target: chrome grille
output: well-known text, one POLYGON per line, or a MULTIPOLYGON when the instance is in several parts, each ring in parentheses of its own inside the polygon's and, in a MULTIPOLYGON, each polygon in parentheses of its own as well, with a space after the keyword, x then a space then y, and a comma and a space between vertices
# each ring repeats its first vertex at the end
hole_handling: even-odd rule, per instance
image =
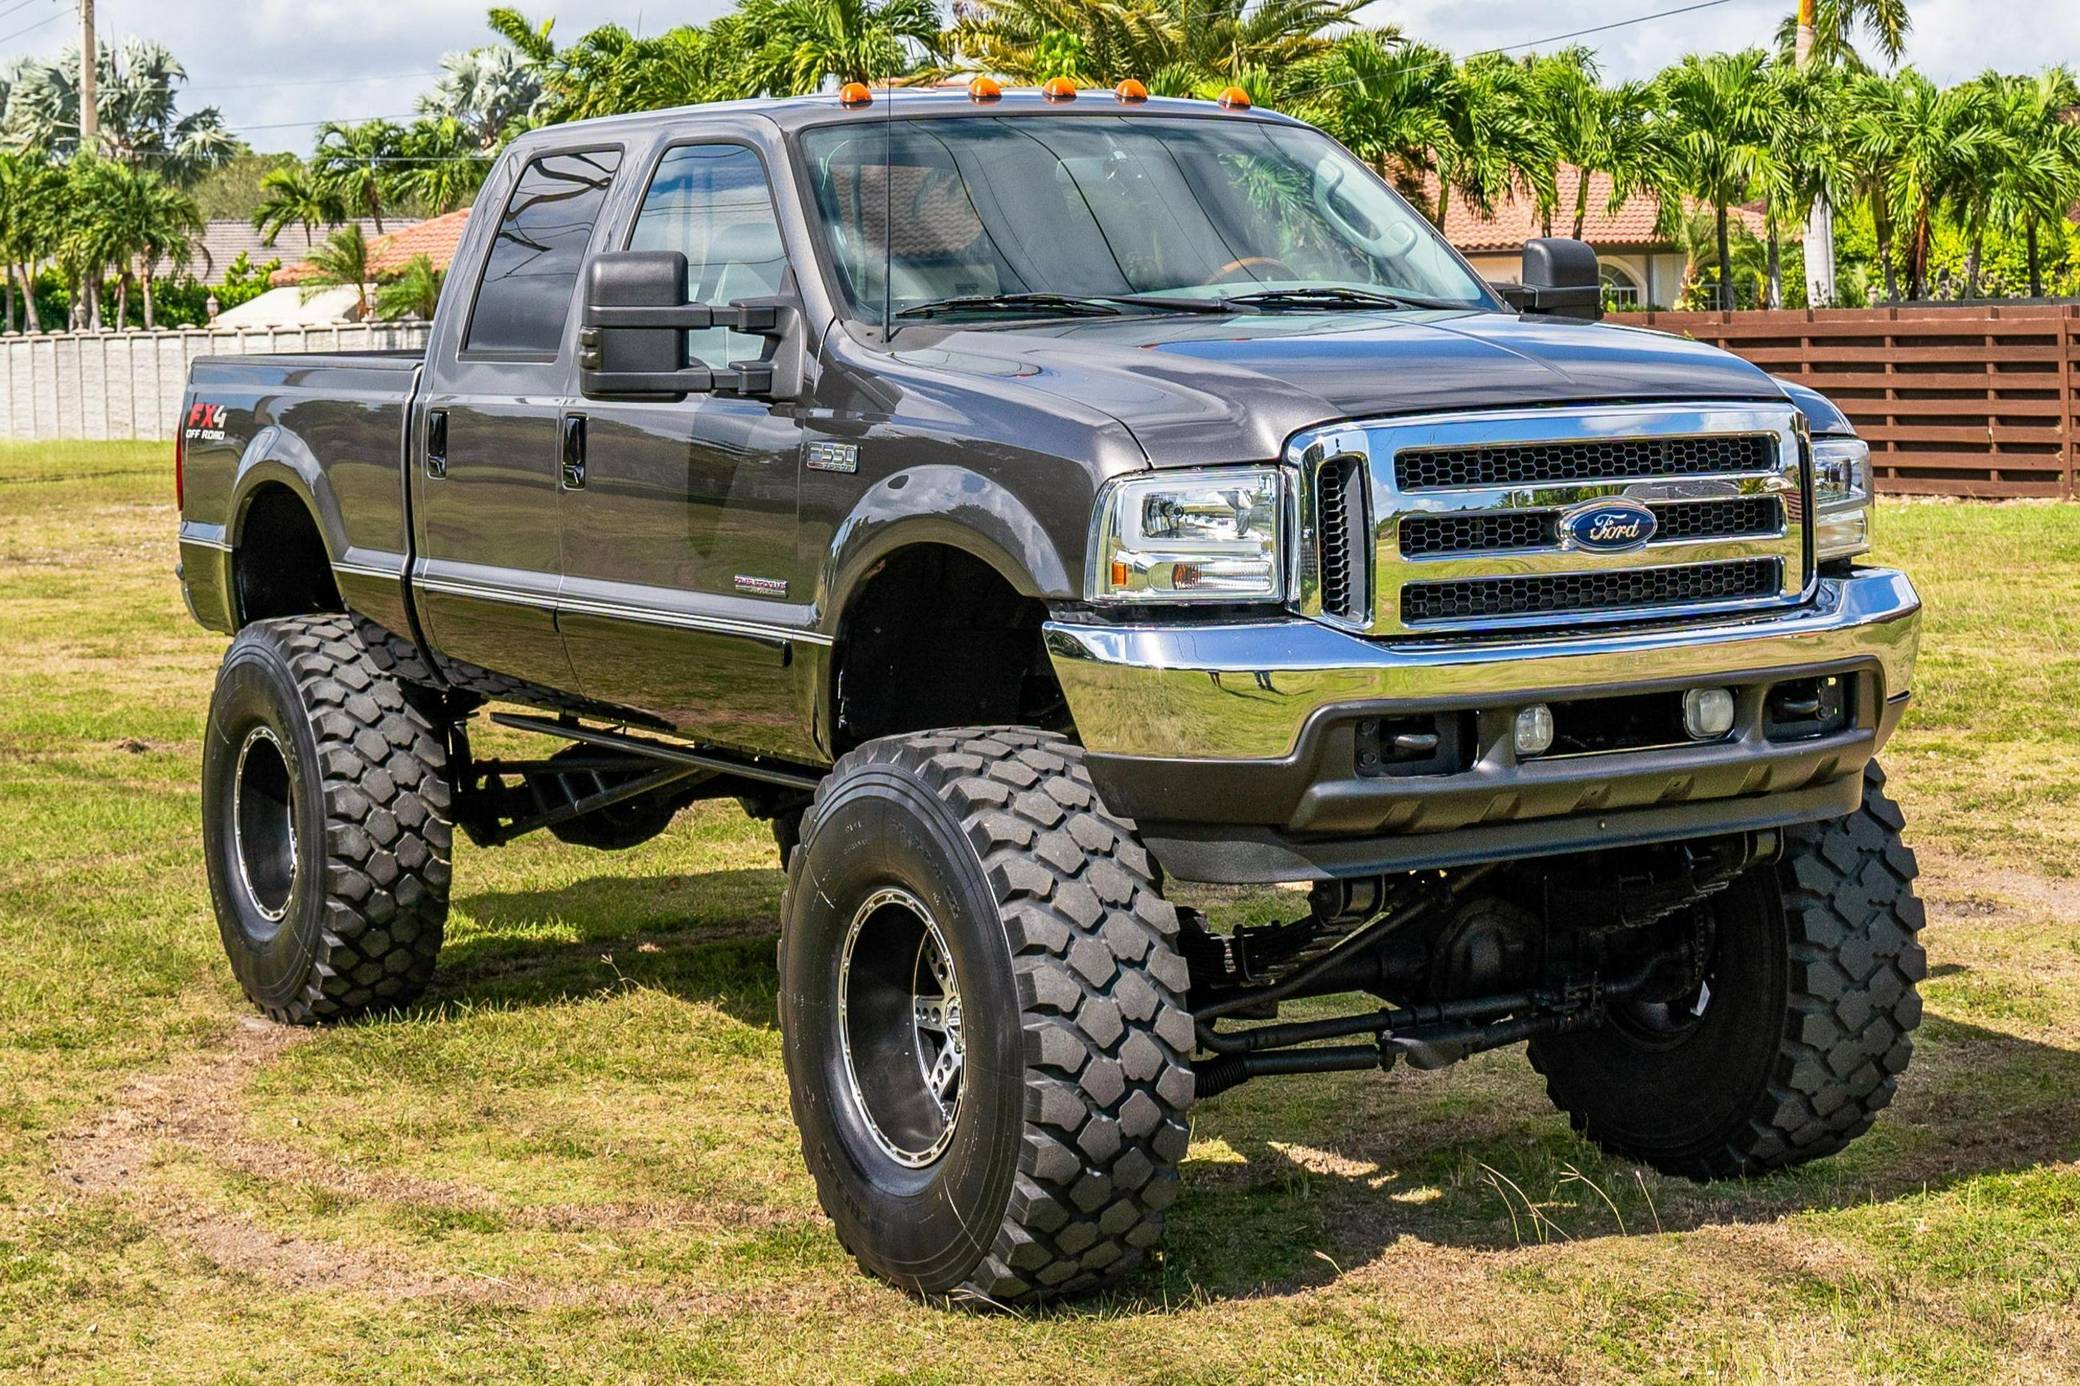
POLYGON ((1364 468, 1356 458, 1339 458, 1321 469, 1315 490, 1317 527, 1320 549, 1320 600, 1323 611, 1348 619, 1362 619, 1361 594, 1364 588, 1363 563, 1360 540, 1364 513, 1364 468))
POLYGON ((1576 407, 1394 419, 1329 427, 1297 438, 1287 456, 1298 471, 1301 533, 1293 584, 1297 610, 1371 635, 1481 633, 1518 627, 1588 624, 1791 605, 1804 598, 1814 577, 1807 518, 1810 489, 1802 417, 1790 406, 1700 404, 1576 407), (1595 548, 1565 523, 1573 511, 1615 498, 1641 501, 1656 517, 1655 533, 1629 549, 1595 548))
POLYGON ((1407 584, 1402 590, 1402 618, 1410 627, 1433 621, 1511 614, 1601 611, 1616 608, 1652 609, 1675 604, 1773 596, 1781 583, 1781 565, 1778 559, 1749 559, 1730 562, 1530 577, 1497 577, 1407 584))
POLYGON ((1734 437, 1721 436, 1541 443, 1533 445, 1438 449, 1399 455, 1396 459, 1396 484, 1403 491, 1430 489, 1585 481, 1625 477, 1674 477, 1769 469, 1773 464, 1771 439, 1760 436, 1734 437))
MULTIPOLYGON (((1401 522, 1399 546, 1403 556, 1416 557, 1435 554, 1494 552, 1557 546, 1559 511, 1456 515, 1416 515, 1401 522)), ((1658 521, 1657 537, 1663 540, 1772 535, 1780 533, 1784 523, 1783 505, 1774 497, 1761 496, 1719 501, 1694 501, 1650 506, 1658 521)))

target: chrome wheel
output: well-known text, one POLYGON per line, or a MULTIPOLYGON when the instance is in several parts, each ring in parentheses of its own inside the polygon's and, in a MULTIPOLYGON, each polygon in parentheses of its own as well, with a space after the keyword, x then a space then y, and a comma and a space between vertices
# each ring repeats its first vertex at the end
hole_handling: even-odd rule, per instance
POLYGON ((256 911, 269 922, 278 923, 284 917, 294 890, 298 864, 294 820, 294 787, 283 749, 273 730, 262 724, 250 731, 240 748, 232 779, 232 822, 235 858, 240 880, 256 911))
POLYGON ((848 1095, 875 1144, 893 1160, 911 1169, 929 1166, 944 1153, 957 1127, 964 1053, 959 986, 945 938, 923 902, 907 890, 887 886, 870 894, 853 915, 844 941, 838 977, 838 1021, 848 1095))

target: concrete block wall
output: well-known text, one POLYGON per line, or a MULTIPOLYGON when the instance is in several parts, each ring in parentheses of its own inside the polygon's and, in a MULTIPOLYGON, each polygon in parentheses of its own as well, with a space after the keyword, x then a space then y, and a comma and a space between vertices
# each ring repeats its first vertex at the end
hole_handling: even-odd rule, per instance
POLYGON ((172 439, 190 361, 207 356, 423 348, 429 324, 405 323, 337 324, 224 331, 196 329, 0 336, 0 439, 35 441, 63 439, 172 439))

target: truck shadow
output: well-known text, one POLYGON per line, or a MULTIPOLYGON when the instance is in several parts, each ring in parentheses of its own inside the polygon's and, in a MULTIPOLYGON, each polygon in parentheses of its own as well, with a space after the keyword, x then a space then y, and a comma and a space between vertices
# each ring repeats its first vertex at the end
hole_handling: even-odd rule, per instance
MULTIPOLYGON (((1128 1301, 1155 1306, 1190 1294, 1243 1299, 1316 1288, 1382 1258, 1423 1249, 1492 1253, 1522 1246, 1779 1221, 1795 1215, 1883 1203, 1980 1177, 2080 1159, 2080 1052, 1951 1019, 1932 1009, 1918 1035, 1916 1061, 1875 1129, 1839 1156, 1764 1179, 1699 1186, 1606 1157, 1571 1133, 1518 1050, 1491 1054, 1437 1073, 1347 1074, 1256 1081, 1194 1109, 1194 1142, 1160 1266, 1126 1289, 1128 1301)), ((713 1006, 748 1026, 775 1027, 777 871, 750 869, 699 874, 597 877, 552 890, 478 893, 456 901, 460 922, 428 1001, 437 1009, 463 1005, 551 1005, 633 985, 713 1006)))
POLYGON ((780 872, 763 869, 741 869, 692 874, 595 877, 551 890, 477 893, 454 902, 463 920, 444 950, 427 1004, 437 1007, 454 1004, 549 1005, 615 988, 640 986, 717 1007, 742 1023, 770 1027, 777 1025, 775 953, 780 872))
POLYGON ((1439 1074, 1344 1075, 1241 1088, 1195 1110, 1194 1149, 1166 1243, 1165 1288, 1232 1298, 1284 1293, 1328 1283, 1383 1256, 1405 1254, 1408 1242, 1469 1252, 1775 1221, 1941 1191, 1960 1182, 2080 1159, 2080 1053, 1929 1014, 1918 1035, 1916 1060, 1877 1127, 1839 1155, 1778 1176, 1705 1185, 1657 1174, 1603 1154, 1571 1133, 1518 1051, 1503 1052, 1439 1074))

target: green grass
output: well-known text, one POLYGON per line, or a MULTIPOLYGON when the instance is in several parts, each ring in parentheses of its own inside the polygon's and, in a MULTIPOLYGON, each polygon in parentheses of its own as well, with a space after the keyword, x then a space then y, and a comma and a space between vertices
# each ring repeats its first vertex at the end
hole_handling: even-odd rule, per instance
MULTIPOLYGON (((780 880, 761 829, 718 807, 691 811, 660 841, 612 858, 532 839, 495 853, 460 849, 449 946, 426 1006, 409 1016, 294 1036, 253 1023, 221 963, 197 852, 197 738, 222 640, 194 628, 179 603, 164 449, 80 444, 0 453, 0 1379, 391 1379, 1306 1380, 2058 1379, 2080 1374, 2080 845, 2073 825, 2080 733, 2059 711, 2080 695, 2080 506, 1887 505, 1880 549, 1913 573, 1931 607, 1915 710, 1888 758, 1929 865, 1931 978, 1920 1052, 1892 1112, 1844 1156, 1755 1184, 1700 1187, 1647 1175, 1575 1141, 1515 1052, 1431 1074, 1333 1076, 1253 1085, 1201 1106, 1165 1257, 1117 1296, 1036 1316, 974 1316, 918 1304, 858 1276, 832 1239, 794 1145, 775 1033, 772 931, 780 880)), ((1219 895, 1223 916, 1275 917, 1292 897, 1219 895)))

